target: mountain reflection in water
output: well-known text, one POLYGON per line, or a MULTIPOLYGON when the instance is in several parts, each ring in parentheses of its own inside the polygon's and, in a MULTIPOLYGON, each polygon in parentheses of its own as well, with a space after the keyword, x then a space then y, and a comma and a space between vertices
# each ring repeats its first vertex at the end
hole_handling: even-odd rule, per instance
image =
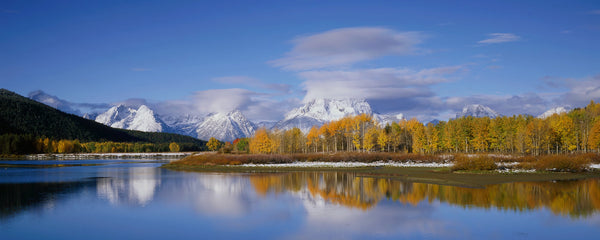
POLYGON ((372 208, 384 198, 415 206, 424 201, 432 202, 437 201, 467 208, 475 207, 488 209, 493 208, 501 210, 526 211, 542 208, 550 209, 555 215, 567 215, 573 217, 586 217, 600 210, 600 179, 592 179, 576 181, 542 182, 530 182, 510 183, 486 186, 485 188, 469 188, 420 183, 405 182, 382 178, 361 177, 355 174, 349 173, 314 172, 293 172, 295 173, 259 175, 250 176, 250 181, 258 194, 265 196, 268 192, 280 193, 288 191, 297 193, 308 192, 310 198, 347 207, 361 209, 366 211, 372 208))
POLYGON ((130 168, 128 174, 122 174, 118 172, 109 172, 102 178, 97 181, 97 193, 100 198, 107 199, 112 204, 118 204, 122 202, 127 202, 131 204, 144 206, 153 198, 157 187, 160 186, 161 180, 159 168, 130 168))
POLYGON ((0 170, 0 239, 195 239, 199 237, 227 239, 253 238, 258 239, 335 239, 410 238, 486 239, 490 238, 511 239, 522 237, 523 232, 534 239, 598 236, 600 221, 600 179, 558 182, 513 183, 487 186, 483 189, 477 189, 408 182, 387 178, 364 177, 358 174, 334 172, 298 172, 263 174, 247 173, 214 173, 173 171, 157 167, 162 163, 135 163, 128 161, 104 161, 105 165, 47 168, 33 168, 15 167, 0 170))

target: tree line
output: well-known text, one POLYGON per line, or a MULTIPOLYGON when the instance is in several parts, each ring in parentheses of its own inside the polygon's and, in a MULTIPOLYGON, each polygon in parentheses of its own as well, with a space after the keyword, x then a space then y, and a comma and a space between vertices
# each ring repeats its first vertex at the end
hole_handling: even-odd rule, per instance
POLYGON ((436 123, 424 124, 415 119, 403 120, 384 125, 380 124, 371 115, 348 116, 336 121, 329 122, 319 127, 313 126, 307 134, 296 128, 285 130, 268 130, 261 127, 249 140, 249 153, 288 153, 347 152, 397 152, 426 154, 449 153, 503 153, 536 155, 547 154, 559 154, 581 152, 600 152, 600 104, 592 101, 586 107, 573 109, 567 113, 555 114, 546 118, 538 118, 527 115, 501 116, 494 118, 485 117, 479 118, 469 116, 436 123))
POLYGON ((141 142, 114 142, 110 141, 102 142, 87 142, 83 143, 78 140, 55 140, 47 138, 38 138, 28 134, 2 134, 0 137, 0 154, 21 154, 44 153, 125 153, 134 152, 138 153, 143 152, 168 152, 191 151, 199 151, 204 149, 194 143, 178 142, 153 143, 141 142))

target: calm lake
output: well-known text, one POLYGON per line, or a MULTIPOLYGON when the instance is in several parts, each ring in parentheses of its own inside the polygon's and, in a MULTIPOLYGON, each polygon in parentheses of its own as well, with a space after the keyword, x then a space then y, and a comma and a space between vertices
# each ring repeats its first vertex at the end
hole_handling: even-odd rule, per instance
POLYGON ((181 172, 157 168, 167 161, 153 160, 77 160, 73 161, 0 161, 0 239, 256 239, 497 239, 564 239, 595 238, 600 236, 600 179, 576 181, 495 184, 479 189, 397 181, 388 179, 363 177, 355 174, 328 172, 303 172, 268 174, 212 173, 181 172))

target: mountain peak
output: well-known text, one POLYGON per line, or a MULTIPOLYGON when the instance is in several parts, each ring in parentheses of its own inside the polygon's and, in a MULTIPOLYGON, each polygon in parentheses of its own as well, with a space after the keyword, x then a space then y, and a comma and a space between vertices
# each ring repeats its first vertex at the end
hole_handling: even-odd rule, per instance
POLYGON ((321 98, 317 99, 314 99, 308 102, 304 106, 294 109, 286 114, 284 121, 298 117, 309 117, 324 121, 330 121, 339 119, 349 115, 356 115, 364 113, 368 114, 372 114, 373 112, 369 104, 363 99, 350 99, 352 98, 340 99, 321 98))
POLYGON ((315 125, 319 126, 327 122, 340 119, 346 116, 353 116, 361 114, 373 114, 371 107, 366 101, 365 99, 351 98, 343 98, 339 99, 331 98, 317 98, 309 101, 303 106, 293 109, 285 115, 285 119, 275 124, 274 128, 283 129, 290 129, 294 127, 298 127, 305 132, 309 131, 311 127, 315 125))
POLYGON ((237 138, 250 137, 257 128, 255 124, 251 122, 245 117, 241 111, 235 109, 227 113, 215 113, 208 115, 204 121, 199 125, 196 131, 198 138, 207 140, 211 137, 214 137, 219 140, 224 141, 232 141, 237 138))
POLYGON ((568 106, 561 106, 557 107, 550 109, 538 116, 538 118, 540 118, 544 119, 549 117, 555 114, 560 114, 566 112, 568 112, 571 108, 568 106))
POLYGON ((467 117, 465 116, 482 117, 486 117, 495 118, 499 116, 500 116, 497 112, 488 107, 484 105, 478 104, 470 104, 472 105, 467 105, 463 107, 462 112, 460 112, 456 114, 456 118, 467 117))
POLYGON ((135 130, 149 132, 162 132, 166 127, 164 123, 158 119, 158 118, 150 108, 145 105, 141 105, 138 109, 127 107, 122 104, 120 104, 110 108, 110 109, 103 113, 98 115, 95 120, 100 123, 113 127, 131 130, 135 130))

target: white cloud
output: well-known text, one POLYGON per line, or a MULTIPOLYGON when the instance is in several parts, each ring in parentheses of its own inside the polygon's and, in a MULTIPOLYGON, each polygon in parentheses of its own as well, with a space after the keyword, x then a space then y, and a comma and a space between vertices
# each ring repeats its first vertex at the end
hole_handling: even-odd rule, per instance
POLYGON ((551 103, 551 101, 542 97, 535 93, 526 93, 528 94, 514 95, 476 95, 461 97, 450 97, 445 100, 446 105, 445 108, 455 112, 460 112, 465 105, 474 104, 480 104, 488 106, 500 114, 509 116, 521 114, 527 114, 536 116, 542 113, 548 109, 551 103))
POLYGON ((577 107, 582 107, 587 105, 590 100, 599 101, 600 99, 600 75, 596 75, 596 76, 583 79, 582 80, 566 79, 565 82, 566 86, 570 89, 556 100, 558 102, 566 104, 577 107))
POLYGON ((282 118, 286 111, 299 102, 293 98, 280 101, 272 99, 272 95, 239 88, 233 88, 231 89, 215 89, 195 92, 191 99, 191 105, 195 113, 204 114, 218 112, 228 112, 235 109, 240 110, 245 116, 251 120, 278 120, 282 118))
POLYGON ((459 70, 461 66, 446 67, 427 69, 416 71, 404 68, 385 68, 338 71, 328 71, 324 70, 300 72, 299 76, 305 80, 303 83, 306 93, 304 100, 307 101, 317 98, 352 98, 381 99, 417 97, 425 97, 434 94, 430 91, 429 86, 437 83, 449 81, 446 76, 459 70))
POLYGON ((223 77, 213 78, 212 81, 225 84, 234 85, 241 85, 251 87, 259 88, 267 90, 270 90, 282 93, 288 93, 291 91, 291 87, 289 84, 275 83, 267 83, 255 78, 250 77, 246 76, 227 76, 223 77))
POLYGON ((138 98, 132 98, 122 101, 113 103, 112 105, 123 105, 129 107, 133 107, 137 108, 142 105, 149 105, 148 101, 144 99, 138 98))
POLYGON ((288 70, 305 70, 350 65, 354 63, 369 60, 388 55, 404 55, 413 53, 415 50, 415 46, 421 42, 423 38, 422 34, 415 32, 398 32, 390 29, 379 27, 357 27, 355 28, 340 28, 308 36, 299 37, 292 41, 294 45, 293 49, 282 58, 270 61, 272 65, 288 70))
POLYGON ((193 97, 194 105, 198 111, 203 113, 222 112, 228 112, 235 109, 238 109, 242 106, 252 101, 252 98, 260 94, 258 93, 244 89, 236 88, 230 89, 214 89, 195 92, 193 97))
POLYGON ((521 39, 522 38, 512 33, 490 33, 492 34, 488 34, 488 38, 480 41, 477 43, 484 44, 492 44, 510 42, 517 41, 521 39))

